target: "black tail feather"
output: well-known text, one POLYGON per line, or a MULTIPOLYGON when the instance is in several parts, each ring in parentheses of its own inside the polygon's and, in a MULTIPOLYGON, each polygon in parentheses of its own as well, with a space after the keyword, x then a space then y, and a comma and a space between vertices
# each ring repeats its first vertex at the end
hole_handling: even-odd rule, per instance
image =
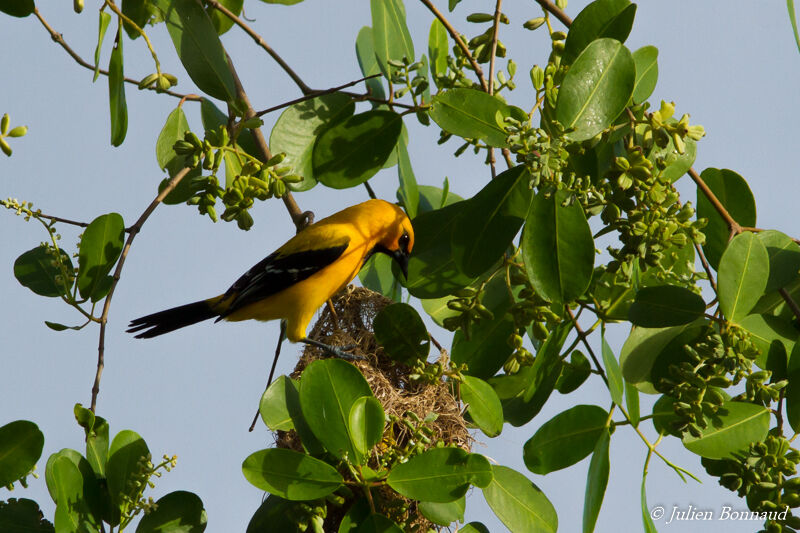
POLYGON ((207 300, 200 301, 165 310, 132 320, 129 325, 128 333, 143 331, 134 338, 151 338, 218 316, 219 312, 212 309, 207 300))

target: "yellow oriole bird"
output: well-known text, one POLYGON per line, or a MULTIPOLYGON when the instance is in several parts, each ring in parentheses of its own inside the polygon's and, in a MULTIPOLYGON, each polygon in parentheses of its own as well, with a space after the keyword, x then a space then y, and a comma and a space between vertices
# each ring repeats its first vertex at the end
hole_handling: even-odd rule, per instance
POLYGON ((278 319, 285 321, 282 330, 291 342, 304 342, 337 353, 335 349, 306 337, 306 329, 317 309, 355 277, 367 259, 376 252, 385 253, 395 260, 406 276, 409 256, 414 244, 414 235, 411 223, 401 208, 386 201, 374 199, 345 209, 303 229, 283 245, 254 266, 243 275, 222 295, 155 313, 131 321, 128 332, 137 333, 136 338, 152 338, 207 319, 234 321, 253 319, 263 321, 278 319))

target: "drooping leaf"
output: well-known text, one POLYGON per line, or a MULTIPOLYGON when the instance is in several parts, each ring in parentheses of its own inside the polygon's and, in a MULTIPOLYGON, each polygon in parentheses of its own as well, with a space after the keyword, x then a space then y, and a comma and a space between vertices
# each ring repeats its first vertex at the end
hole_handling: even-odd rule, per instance
POLYGON ((376 339, 392 359, 411 365, 417 361, 426 359, 430 349, 430 342, 427 330, 419 315, 415 309, 406 303, 395 303, 382 309, 375 318, 373 325, 376 339))
POLYGON ((646 472, 644 472, 642 477, 641 490, 641 510, 644 529, 645 533, 658 533, 651 517, 651 512, 647 503, 646 492, 646 472))
MULTIPOLYGON (((700 176, 730 215, 742 226, 753 228, 756 224, 756 207, 753 195, 746 181, 739 174, 726 169, 706 168, 700 176)), ((697 198, 697 217, 709 219, 707 226, 702 230, 706 237, 703 250, 711 267, 717 269, 722 255, 730 237, 730 229, 727 223, 703 192, 698 187, 697 198)))
POLYGON ((650 96, 654 90, 658 79, 658 66, 657 62, 658 50, 655 46, 645 46, 633 52, 633 57, 636 69, 636 78, 632 96, 634 104, 639 104, 646 101, 650 96))
POLYGON ((282 164, 294 166, 294 173, 303 177, 303 181, 287 185, 293 191, 303 191, 311 189, 317 182, 312 162, 312 156, 315 142, 322 131, 352 116, 356 107, 350 97, 341 93, 332 93, 292 105, 282 112, 271 131, 269 142, 273 152, 287 154, 282 164))
POLYGON ((676 326, 692 322, 703 315, 705 311, 705 303, 701 296, 683 287, 668 285, 641 288, 637 293, 635 300, 629 310, 629 319, 633 325, 652 328, 676 326))
POLYGON ((562 58, 563 64, 571 64, 588 45, 598 38, 611 38, 624 43, 631 30, 637 6, 626 0, 596 0, 588 5, 575 17, 568 33, 562 58))
POLYGON ((444 503, 456 500, 462 497, 471 485, 486 487, 492 481, 492 467, 484 456, 467 452, 460 448, 432 448, 394 467, 386 480, 389 486, 406 497, 423 501, 444 503))
POLYGON ((157 500, 155 508, 150 512, 144 515, 136 529, 136 533, 201 533, 206 530, 207 516, 202 501, 196 494, 186 491, 175 491, 167 494, 157 500))
MULTIPOLYGON (((437 525, 448 526, 456 521, 463 522, 466 503, 466 498, 462 497, 454 501, 445 503, 427 502, 419 502, 418 508, 422 515, 437 525)), ((465 531, 461 527, 458 531, 465 531)))
POLYGON ((32 422, 24 420, 17 420, 0 427, 0 487, 10 485, 26 475, 31 471, 41 456, 44 443, 44 437, 37 425, 32 422))
POLYGON ((495 437, 501 433, 503 425, 503 412, 501 403, 494 390, 488 383, 476 377, 465 375, 460 387, 461 397, 464 403, 468 405, 467 411, 474 422, 488 437, 495 437))
POLYGON ((368 455, 370 450, 382 439, 385 420, 385 415, 381 404, 374 396, 365 396, 358 399, 351 407, 349 418, 349 428, 353 443, 362 455, 368 455))
POLYGON ((633 428, 638 427, 640 419, 639 390, 635 386, 625 381, 625 394, 626 406, 633 428))
POLYGON ((683 438, 683 445, 695 454, 712 459, 733 458, 733 453, 746 450, 750 443, 761 441, 766 438, 770 423, 770 413, 768 409, 762 406, 744 402, 726 401, 720 408, 714 417, 707 420, 709 426, 702 430, 701 437, 694 437, 687 433, 683 438))
POLYGON ((598 406, 590 405, 577 405, 557 415, 541 426, 523 447, 523 457, 526 467, 533 472, 542 475, 571 466, 591 454, 603 433, 607 432, 608 412, 598 406))
POLYGON ((718 271, 718 293, 720 304, 720 308, 727 319, 736 322, 747 316, 764 293, 769 277, 769 256, 763 243, 753 233, 745 232, 737 236, 729 243, 720 260, 718 271))
MULTIPOLYGON (((154 6, 149 0, 122 0, 121 4, 122 13, 138 26, 140 29, 144 30, 147 23, 152 19, 154 6)), ((130 24, 125 22, 123 26, 128 36, 133 40, 137 39, 141 34, 130 24)))
POLYGON ((390 78, 393 70, 389 64, 389 60, 401 61, 405 58, 410 63, 414 61, 415 56, 413 43, 406 22, 406 15, 403 0, 370 0, 370 6, 372 18, 372 28, 374 48, 379 67, 386 78, 390 78))
POLYGON ((583 533, 593 533, 604 497, 608 481, 610 468, 609 453, 610 435, 606 429, 601 435, 594 448, 587 476, 583 515, 583 533))
POLYGON ((590 283, 594 264, 595 248, 590 228, 582 208, 578 202, 565 206, 570 197, 567 191, 560 190, 549 197, 540 192, 534 197, 522 236, 522 253, 525 267, 531 282, 539 295, 553 303, 566 303, 582 295, 590 283))
POLYGON ((293 450, 281 448, 272 448, 256 452, 247 457, 243 463, 242 470, 246 479, 255 486, 272 494, 288 500, 310 500, 323 497, 337 490, 343 484, 343 479, 336 469, 321 460, 293 450))
POLYGON ((77 282, 80 295, 84 298, 91 298, 93 302, 102 299, 107 293, 109 287, 103 290, 103 282, 116 263, 123 249, 125 230, 122 216, 114 212, 96 217, 84 231, 79 248, 79 272, 77 282))
POLYGON ((57 297, 66 295, 70 292, 73 282, 68 280, 65 275, 72 274, 73 268, 71 260, 67 253, 59 249, 62 268, 53 264, 57 256, 55 250, 41 245, 22 254, 14 262, 14 275, 21 285, 28 288, 38 295, 49 297, 57 297))
POLYGON ((112 50, 108 70, 109 72, 108 77, 111 135, 111 142, 112 146, 120 146, 124 141, 127 132, 128 118, 124 83, 124 66, 122 36, 119 30, 112 50))
POLYGON ((360 184, 367 180, 380 170, 397 144, 402 128, 402 117, 396 113, 384 110, 371 110, 350 117, 331 126, 319 134, 313 147, 312 156, 312 165, 314 177, 327 186, 339 189, 349 188, 360 184))
POLYGON ((634 60, 629 50, 616 39, 603 38, 592 41, 578 56, 565 76, 559 92, 555 110, 557 120, 566 128, 575 130, 567 134, 573 141, 582 141, 590 139, 611 125, 624 109, 633 94, 636 72, 634 60))
POLYGON ((287 404, 287 384, 290 380, 285 376, 280 376, 272 382, 262 396, 260 403, 259 411, 263 422, 271 431, 288 431, 294 428, 292 420, 287 404))
MULTIPOLYGON (((98 79, 100 66, 100 55, 105 34, 112 17, 110 14, 103 11, 99 11, 98 34, 97 44, 95 50, 94 59, 95 65, 93 81, 94 82, 98 79)), ((124 4, 123 2, 123 14, 124 12, 124 4)), ((130 0, 127 0, 129 4, 130 0)))
POLYGON ((554 507, 541 490, 522 474, 508 467, 496 465, 492 467, 494 478, 487 488, 482 489, 485 499, 497 517, 513 532, 546 533, 555 533, 558 526, 558 518, 554 507))
POLYGON ((602 357, 607 376, 609 392, 615 404, 620 405, 622 404, 624 382, 620 366, 615 355, 605 339, 603 334, 602 341, 602 357))
MULTIPOLYGON (((375 75, 381 72, 376 57, 374 45, 372 28, 365 26, 359 30, 356 42, 356 53, 359 66, 364 77, 375 75)), ((385 99, 385 93, 382 81, 378 78, 372 78, 365 81, 368 92, 375 98, 385 99)))
POLYGON ((431 118, 444 130, 461 137, 481 140, 494 147, 507 147, 506 138, 508 134, 504 128, 504 119, 512 115, 512 108, 497 98, 477 89, 465 88, 455 88, 440 93, 434 97, 430 111, 431 118))

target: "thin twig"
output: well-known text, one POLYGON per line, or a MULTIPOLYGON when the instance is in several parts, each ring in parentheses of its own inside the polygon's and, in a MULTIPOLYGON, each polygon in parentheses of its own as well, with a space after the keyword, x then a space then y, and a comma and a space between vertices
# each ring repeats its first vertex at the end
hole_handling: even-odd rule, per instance
POLYGON ((587 339, 588 333, 584 332, 578 323, 577 319, 567 305, 565 309, 569 315, 580 338, 597 368, 599 374, 608 387, 609 384, 608 379, 605 374, 604 370, 587 339))
MULTIPOLYGON (((299 103, 327 94, 339 92, 343 89, 373 78, 382 76, 382 74, 374 74, 339 86, 319 91, 315 90, 310 93, 303 96, 263 110, 256 113, 255 116, 261 116, 290 106, 299 103)), ((356 95, 353 93, 343 93, 344 94, 353 95, 360 98, 367 95, 356 95)), ((414 106, 408 106, 412 108, 414 106)))
POLYGON ((458 33, 442 13, 434 6, 430 0, 420 0, 434 15, 442 24, 468 59, 479 80, 483 90, 487 93, 489 87, 483 75, 483 71, 458 33))
POLYGON ((780 288, 778 292, 779 292, 788 306, 792 311, 796 318, 800 321, 800 308, 788 292, 784 288, 780 288))
POLYGON ((498 41, 499 27, 501 15, 501 8, 502 0, 497 0, 494 16, 490 60, 488 88, 488 94, 492 95, 494 92, 494 85, 495 65, 497 45, 498 41))
POLYGON ((702 265, 704 269, 707 274, 709 282, 715 294, 717 294, 717 287, 709 264, 703 252, 701 247, 697 243, 693 243, 700 259, 702 265))
POLYGON ((232 12, 215 0, 206 0, 206 4, 216 9, 227 17, 246 32, 253 40, 271 56, 296 84, 304 94, 309 94, 313 92, 311 88, 303 82, 297 73, 268 45, 264 39, 232 12))
POLYGON ((185 166, 168 183, 166 187, 159 193, 133 225, 116 266, 113 276, 113 280, 109 291, 105 299, 102 314, 100 318, 100 328, 98 348, 98 357, 96 374, 92 388, 91 405, 90 409, 94 412, 96 407, 96 403, 100 388, 100 382, 104 366, 104 347, 105 333, 111 301, 116 287, 120 279, 122 269, 133 241, 145 222, 155 209, 168 194, 173 191, 179 183, 191 169, 185 166))
POLYGON ((730 214, 713 192, 693 168, 689 168, 688 173, 692 179, 711 203, 715 209, 725 220, 732 234, 737 234, 742 232, 742 228, 730 214))
MULTIPOLYGON (((59 44, 78 64, 93 72, 96 70, 103 75, 108 76, 108 71, 103 69, 97 69, 96 66, 89 63, 79 56, 66 42, 61 34, 55 31, 43 17, 36 7, 33 12, 51 36, 52 40, 59 44)), ((157 87, 152 86, 145 89, 149 90, 159 92, 175 97, 187 100, 198 101, 202 100, 201 96, 194 94, 184 94, 169 90, 163 91, 157 91, 157 87)), ((125 77, 124 81, 138 86, 141 80, 125 77)))
POLYGON ((549 0, 536 0, 537 3, 546 11, 550 13, 560 20, 566 27, 570 27, 572 23, 572 19, 568 15, 549 0))

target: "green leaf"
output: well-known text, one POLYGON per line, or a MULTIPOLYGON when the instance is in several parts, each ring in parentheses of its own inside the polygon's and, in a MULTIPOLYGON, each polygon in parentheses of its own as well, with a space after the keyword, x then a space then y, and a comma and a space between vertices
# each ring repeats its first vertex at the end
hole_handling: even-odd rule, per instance
POLYGON ((86 435, 86 457, 93 471, 101 478, 106 478, 106 465, 108 457, 109 447, 109 424, 104 418, 97 416, 90 410, 85 408, 79 403, 74 406, 74 415, 80 426, 83 427, 86 435))
POLYGON ((420 298, 436 298, 448 295, 470 284, 474 278, 461 273, 455 263, 452 251, 451 237, 458 226, 459 217, 468 202, 460 202, 432 211, 425 212, 422 208, 423 201, 420 205, 422 213, 412 221, 415 235, 414 251, 410 258, 406 286, 411 295, 420 298))
POLYGON ((363 286, 381 294, 397 302, 401 297, 401 285, 395 277, 392 268, 394 260, 386 254, 375 253, 369 258, 359 272, 359 278, 363 286))
POLYGON ((568 191, 560 190, 548 197, 542 191, 535 196, 526 223, 521 242, 523 259, 530 280, 539 295, 554 303, 565 303, 580 297, 588 287, 592 276, 595 254, 595 248, 591 230, 579 202, 573 202, 565 207, 564 203, 570 199, 568 191))
POLYGON ((798 29, 796 16, 795 12, 794 1, 792 0, 787 0, 787 8, 795 40, 799 51, 800 51, 800 33, 798 33, 798 29))
POLYGON ((263 2, 269 4, 290 5, 294 5, 299 3, 303 1, 304 0, 260 0, 263 2))
POLYGON ((640 419, 639 390, 634 385, 627 382, 625 382, 625 395, 626 405, 631 422, 631 423, 634 428, 638 426, 640 419))
POLYGON ((157 500, 155 509, 144 515, 136 529, 136 533, 201 533, 206 529, 207 517, 202 501, 195 493, 184 491, 175 491, 167 494, 157 500))
MULTIPOLYGON (((48 461, 49 478, 53 485, 51 492, 55 491, 56 509, 54 519, 55 531, 67 533, 99 530, 99 520, 91 511, 86 497, 84 472, 69 457, 62 455, 56 455, 52 462, 48 461)), ((89 475, 93 478, 93 474, 89 468, 89 475)))
POLYGON ((17 420, 0 427, 0 487, 8 486, 27 475, 33 468, 41 456, 44 443, 44 437, 36 424, 25 420, 17 420))
POLYGON ((652 410, 652 420, 654 428, 659 434, 666 435, 671 435, 681 439, 681 434, 674 429, 674 424, 680 421, 674 410, 674 406, 675 400, 668 395, 662 395, 654 404, 652 410))
POLYGON ((388 485, 407 498, 432 502, 444 503, 456 500, 464 496, 470 485, 484 487, 492 481, 492 467, 484 456, 467 452, 460 448, 446 447, 448 448, 433 448, 410 458, 407 462, 399 464, 393 468, 387 479, 388 485))
POLYGON ((346 455, 354 462, 360 462, 361 455, 353 444, 349 429, 349 417, 353 404, 363 396, 372 396, 372 391, 360 371, 351 364, 339 359, 314 360, 304 371, 300 384, 300 403, 305 420, 314 434, 330 453, 340 458, 346 455))
MULTIPOLYGON (((445 503, 427 502, 418 502, 418 508, 423 516, 435 524, 443 526, 447 526, 456 521, 463 522, 466 502, 465 496, 454 501, 445 503)), ((458 532, 463 532, 464 528, 460 528, 458 532)))
MULTIPOLYGON (((725 169, 707 168, 701 173, 701 177, 728 212, 741 226, 753 228, 756 224, 756 207, 753 195, 746 181, 738 174, 730 170, 725 169)), ((697 219, 704 218, 708 219, 708 225, 703 229, 706 239, 703 250, 708 261, 712 268, 718 269, 720 259, 728 243, 730 235, 730 230, 726 222, 698 187, 697 198, 697 219)))
POLYGON ((145 460, 150 453, 146 443, 137 433, 129 430, 122 430, 113 439, 110 447, 106 469, 108 489, 115 516, 118 516, 132 505, 126 498, 132 484, 145 482, 139 465, 140 461, 145 460))
POLYGON ((355 533, 403 533, 403 530, 397 524, 387 517, 381 514, 373 513, 366 517, 364 520, 355 531, 355 533))
POLYGON ((292 519, 297 510, 296 506, 305 504, 299 504, 285 500, 274 495, 269 495, 262 503, 251 518, 246 529, 246 533, 268 533, 272 531, 277 531, 289 533, 301 533, 296 522, 292 519))
POLYGON ((273 431, 288 431, 294 428, 292 420, 287 404, 287 384, 291 381, 285 376, 280 376, 267 388, 261 398, 259 410, 262 420, 269 429, 273 431))
POLYGON ((41 245, 22 254, 14 262, 14 275, 21 285, 28 288, 38 295, 49 297, 67 296, 73 284, 65 279, 64 274, 72 274, 73 268, 70 257, 62 250, 58 250, 63 268, 53 264, 57 256, 55 250, 41 245))
POLYGON ((490 533, 489 529, 483 524, 479 522, 470 522, 458 529, 458 533, 490 533))
POLYGON ((397 144, 402 128, 402 117, 396 113, 383 110, 371 110, 350 117, 333 125, 320 133, 313 147, 312 160, 314 177, 327 186, 338 189, 350 188, 360 184, 372 177, 380 170, 397 144))
MULTIPOLYGON (((201 121, 205 130, 218 128, 221 126, 227 126, 228 116, 219 109, 212 101, 207 98, 202 98, 201 103, 201 121)), ((237 144, 249 154, 257 158, 262 156, 255 137, 251 129, 244 129, 239 134, 236 140, 237 144)))
POLYGON ((634 104, 639 104, 645 102, 650 96, 654 90, 658 79, 658 66, 657 62, 658 50, 655 46, 645 46, 632 53, 636 70, 636 78, 632 96, 634 104))
POLYGON ((300 400, 299 387, 299 382, 290 379, 285 382, 286 406, 295 430, 300 438, 303 447, 309 455, 319 456, 325 453, 325 449, 323 445, 315 435, 308 423, 303 413, 300 400))
MULTIPOLYGON (((95 65, 93 81, 94 82, 98 79, 100 66, 100 56, 103 40, 112 16, 104 11, 99 11, 98 34, 97 44, 95 50, 94 59, 95 65)), ((123 13, 124 11, 124 4, 123 2, 123 13)))
POLYGON ((82 326, 67 326, 62 324, 49 321, 44 321, 45 325, 49 328, 55 331, 76 330, 82 329, 82 326))
POLYGON ((283 111, 271 131, 269 142, 272 151, 276 153, 284 152, 287 156, 281 164, 294 166, 294 173, 303 176, 303 181, 295 184, 289 184, 289 188, 294 191, 303 191, 311 189, 317 182, 312 163, 312 155, 315 142, 323 130, 341 122, 354 114, 355 106, 350 97, 341 93, 332 93, 292 105, 283 111))
POLYGON ((80 295, 84 298, 91 297, 92 301, 97 301, 106 296, 107 290, 101 291, 103 281, 114 266, 123 249, 125 230, 122 216, 114 212, 96 217, 84 231, 80 244, 79 253, 79 270, 77 282, 80 295))
POLYGON ((611 38, 623 43, 626 40, 631 30, 637 6, 626 0, 596 0, 585 7, 575 18, 568 33, 562 58, 562 64, 570 65, 590 43, 601 38, 611 38))
POLYGON ((642 476, 641 491, 641 510, 644 529, 645 533, 658 533, 652 520, 649 507, 647 503, 646 494, 646 478, 647 472, 645 471, 642 476))
POLYGON ((0 531, 32 533, 55 533, 52 523, 45 519, 41 510, 37 502, 24 498, 15 499, 11 498, 4 502, 0 502, 0 531))
POLYGON ((692 322, 703 315, 706 307, 702 297, 686 288, 672 285, 663 285, 652 287, 646 287, 639 290, 634 301, 629 310, 628 316, 631 323, 637 326, 652 328, 676 326, 692 322))
POLYGON ((247 457, 243 463, 242 470, 247 481, 260 489, 285 499, 295 501, 321 498, 337 490, 343 484, 343 478, 333 467, 318 459, 292 450, 280 448, 272 448, 256 452, 247 457))
POLYGON ((342 519, 337 533, 356 533, 360 524, 371 514, 371 510, 367 498, 361 498, 355 500, 355 501, 342 519))
POLYGON ((399 187, 397 195, 410 219, 417 217, 420 200, 418 185, 414 174, 406 145, 403 143, 397 143, 396 149, 398 162, 398 167, 399 187))
MULTIPOLYGON (((375 75, 381 72, 376 58, 373 40, 373 33, 372 28, 365 26, 359 30, 356 42, 356 53, 359 66, 364 77, 375 75)), ((382 81, 376 78, 372 78, 365 81, 367 90, 371 96, 381 99, 385 99, 386 97, 382 81)))
POLYGON ((35 5, 33 0, 0 0, 0 11, 11 16, 22 18, 26 17, 33 13, 35 9, 35 5))
POLYGON ((447 58, 450 53, 448 35, 444 25, 436 18, 434 18, 429 31, 428 48, 428 54, 430 58, 430 70, 434 81, 438 85, 438 78, 447 75, 447 58))
POLYGON ((508 134, 504 127, 504 119, 512 115, 511 107, 497 98, 477 89, 465 88, 456 88, 439 93, 433 98, 432 105, 429 112, 431 117, 442 129, 460 137, 481 140, 494 147, 507 147, 506 138, 508 134))
POLYGON ((120 146, 124 141, 127 132, 128 118, 124 83, 124 66, 122 38, 121 33, 118 30, 116 40, 112 49, 108 70, 109 72, 108 77, 111 135, 111 142, 112 146, 120 146))
POLYGON ((489 486, 483 489, 484 496, 488 504, 498 518, 513 532, 540 533, 555 533, 558 526, 558 518, 554 507, 541 490, 521 473, 507 467, 496 465, 492 467, 494 478, 489 486))
POLYGON ((751 335, 751 339, 761 353, 755 361, 758 366, 765 369, 772 366, 770 363, 781 359, 785 356, 792 353, 798 339, 798 332, 790 321, 775 316, 751 314, 739 321, 739 325, 751 335), (778 353, 782 347, 783 354, 778 353))
POLYGON ((391 77, 392 69, 389 64, 389 60, 400 61, 406 58, 409 63, 413 62, 415 57, 413 42, 406 24, 406 15, 403 0, 370 0, 373 40, 376 58, 381 71, 387 79, 391 77))
POLYGON ((624 383, 620 366, 615 355, 605 339, 603 334, 602 341, 602 357, 607 376, 609 392, 615 404, 622 405, 624 383))
MULTIPOLYGON (((228 31, 234 24, 233 20, 218 10, 207 5, 206 10, 218 35, 221 35, 228 31)), ((231 12, 238 16, 241 15, 243 4, 243 0, 217 0, 220 4, 231 12)))
MULTIPOLYGON (((655 144, 648 155, 648 159, 659 168, 664 167, 664 170, 660 172, 663 180, 673 183, 685 174, 691 167, 695 160, 697 146, 696 141, 688 137, 684 138, 685 149, 683 154, 678 153, 671 136, 664 147, 655 144)), ((672 119, 667 122, 678 122, 672 119)))
POLYGON ((569 364, 564 364, 555 387, 561 394, 567 394, 575 390, 586 381, 591 374, 591 364, 584 354, 578 350, 574 350, 570 355, 570 360, 569 364))
POLYGON ((369 452, 381 439, 383 434, 385 419, 385 414, 381 404, 374 396, 364 396, 355 401, 351 408, 349 418, 349 428, 353 443, 358 450, 362 455, 367 456, 369 452))
POLYGON ((555 110, 557 120, 567 129, 575 128, 568 135, 573 141, 582 141, 590 139, 610 126, 623 110, 632 96, 636 73, 634 60, 629 50, 617 40, 605 38, 592 41, 581 53, 570 68, 565 76, 559 91, 555 110))
POLYGON ((495 437, 501 433, 503 425, 503 412, 501 403, 493 388, 486 382, 473 376, 465 375, 460 387, 461 399, 468 406, 467 411, 474 422, 488 437, 495 437))
POLYGON ((720 303, 720 308, 727 319, 736 322, 745 317, 753 308, 764 293, 769 276, 769 256, 765 246, 753 233, 745 232, 733 238, 721 257, 718 272, 718 295, 720 303))
POLYGON ((594 449, 601 435, 607 431, 609 413, 596 405, 577 405, 557 415, 541 426, 523 447, 523 457, 526 467, 533 472, 542 475, 568 467, 587 457, 594 449))
POLYGON ((417 361, 426 359, 430 349, 430 342, 427 330, 419 315, 415 309, 406 303, 396 303, 383 308, 374 319, 373 326, 376 340, 383 347, 385 352, 393 359, 411 365, 417 361))
POLYGON ((602 504, 608 481, 610 468, 609 451, 610 435, 606 429, 601 435, 595 446, 589 467, 584 501, 583 522, 583 533, 593 533, 597 520, 602 504))
MULTIPOLYGON (((153 12, 155 8, 149 0, 122 0, 121 7, 122 13, 137 25, 140 29, 144 29, 146 24, 153 18, 153 12)), ((130 24, 125 21, 123 26, 127 34, 131 40, 136 40, 141 34, 130 24)))
POLYGON ((712 459, 734 458, 733 453, 746 450, 750 443, 761 441, 766 438, 770 423, 770 411, 762 406, 744 402, 726 401, 719 409, 714 417, 707 419, 708 427, 702 430, 701 437, 693 437, 687 433, 683 438, 683 445, 695 454, 712 459))
POLYGON ((210 19, 200 3, 195 0, 157 0, 157 4, 163 13, 170 36, 180 59, 190 77, 200 90, 211 96, 227 102, 233 101, 236 97, 235 83, 222 44, 210 19))
POLYGON ((441 327, 443 327, 443 320, 448 317, 460 315, 460 312, 450 309, 447 304, 456 297, 450 296, 446 296, 441 298, 429 299, 422 299, 420 300, 422 307, 435 323, 441 327))
MULTIPOLYGON (((418 185, 418 189, 420 197, 418 210, 418 214, 426 213, 432 211, 463 201, 465 199, 450 191, 446 191, 437 187, 425 185, 418 185)), ((447 178, 445 178, 445 184, 447 184, 447 178)), ((417 251, 415 244, 415 254, 417 251)))
POLYGON ((184 134, 191 129, 182 107, 176 107, 168 116, 166 121, 162 129, 159 134, 156 145, 156 156, 159 167, 162 171, 175 164, 183 164, 183 157, 176 154, 173 147, 178 140, 184 139, 184 134))
POLYGON ((532 192, 530 188, 531 175, 523 164, 502 173, 492 180, 472 198, 467 201, 467 205, 462 211, 458 231, 454 232, 452 249, 455 255, 457 265, 461 271, 470 276, 478 276, 494 264, 509 247, 525 221, 531 204, 532 192))
POLYGON ((786 286, 798 277, 800 270, 800 246, 785 234, 775 230, 768 230, 755 234, 766 248, 769 256, 769 277, 765 291, 769 292, 777 290, 786 286))

